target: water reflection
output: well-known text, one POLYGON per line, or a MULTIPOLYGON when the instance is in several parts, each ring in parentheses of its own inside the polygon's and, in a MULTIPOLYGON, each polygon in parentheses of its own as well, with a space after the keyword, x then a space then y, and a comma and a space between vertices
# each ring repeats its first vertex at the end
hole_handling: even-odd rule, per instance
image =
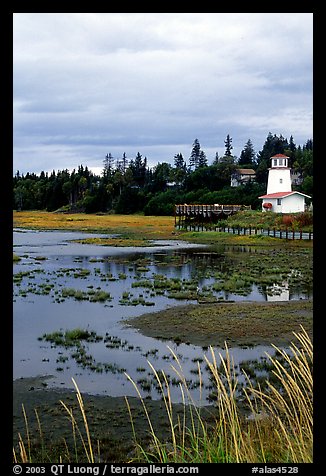
POLYGON ((282 281, 281 285, 276 283, 271 286, 267 288, 267 301, 273 301, 271 302, 280 301, 289 301, 290 299, 290 294, 289 285, 288 281, 282 281))

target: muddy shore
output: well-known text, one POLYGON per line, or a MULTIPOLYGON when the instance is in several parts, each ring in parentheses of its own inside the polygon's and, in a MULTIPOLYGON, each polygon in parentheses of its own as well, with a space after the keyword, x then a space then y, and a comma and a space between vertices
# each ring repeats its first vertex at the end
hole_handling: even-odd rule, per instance
MULTIPOLYGON (((46 382, 48 377, 41 376, 37 377, 16 379, 13 383, 13 446, 17 449, 20 434, 27 449, 30 438, 34 462, 44 462, 44 456, 41 444, 46 448, 45 452, 48 456, 48 462, 58 462, 59 455, 67 462, 75 461, 75 447, 71 419, 62 402, 72 411, 83 437, 87 441, 84 423, 75 391, 59 388, 47 388, 46 382), (26 420, 28 428, 28 436, 26 428, 26 420), (25 422, 24 411, 26 416, 25 422)), ((137 443, 147 446, 151 440, 149 423, 141 400, 135 397, 128 397, 128 406, 125 397, 98 396, 82 394, 85 411, 91 435, 95 456, 101 455, 99 461, 112 462, 131 462, 135 456, 135 441, 132 425, 137 436, 137 443), (132 416, 133 425, 131 423, 130 412, 132 416)), ((168 441, 171 431, 164 402, 160 400, 155 401, 145 399, 145 405, 151 422, 155 430, 155 435, 163 441, 168 441)), ((181 404, 174 404, 173 413, 176 422, 178 418, 182 419, 185 412, 190 426, 190 419, 189 410, 181 404)), ((214 407, 208 406, 200 409, 201 414, 209 424, 215 421, 216 411, 214 407)), ((77 435, 78 461, 85 462, 85 452, 82 446, 81 439, 77 435)))

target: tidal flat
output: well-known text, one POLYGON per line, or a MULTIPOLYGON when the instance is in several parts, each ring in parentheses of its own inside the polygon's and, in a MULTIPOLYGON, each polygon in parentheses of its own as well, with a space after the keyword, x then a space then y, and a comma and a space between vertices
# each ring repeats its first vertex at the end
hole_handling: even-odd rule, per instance
POLYGON ((240 241, 231 245, 220 243, 188 246, 174 239, 172 247, 168 242, 156 246, 124 248, 72 242, 76 237, 76 232, 29 232, 20 229, 20 242, 14 248, 14 327, 15 371, 14 390, 15 399, 14 436, 25 426, 20 404, 26 405, 28 416, 34 424, 36 439, 38 430, 33 408, 38 409, 43 428, 58 428, 53 437, 54 446, 60 439, 60 428, 63 435, 72 431, 59 402, 60 398, 75 405, 75 396, 72 391, 71 376, 76 379, 85 398, 94 434, 115 453, 118 462, 127 457, 130 447, 131 429, 124 394, 131 398, 139 431, 148 432, 148 424, 123 371, 131 374, 158 419, 157 423, 164 431, 164 410, 160 393, 146 361, 151 361, 157 370, 166 372, 173 391, 174 405, 179 405, 177 394, 179 383, 171 374, 170 367, 175 364, 166 346, 173 348, 185 371, 187 382, 197 403, 201 392, 203 400, 201 405, 214 413, 214 398, 208 375, 206 381, 203 355, 209 346, 220 352, 226 342, 235 355, 235 364, 239 372, 243 367, 254 369, 253 378, 267 378, 269 373, 261 371, 264 353, 271 350, 271 343, 287 347, 302 325, 312 335, 312 247, 282 245, 279 241, 270 246, 249 246, 240 241), (59 340, 62 335, 71 335, 78 328, 82 335, 96 338, 67 346, 59 340), (202 368, 203 385, 199 392, 198 363, 202 368), (41 337, 58 335, 56 343, 41 337), (26 240, 32 234, 34 242, 28 244, 26 240))
POLYGON ((299 332, 302 325, 312 338, 313 322, 313 304, 312 300, 299 301, 283 302, 223 302, 211 304, 181 306, 164 310, 157 313, 147 313, 137 317, 129 319, 125 323, 136 328, 145 335, 157 338, 188 343, 203 347, 212 346, 223 347, 226 343, 229 348, 236 346, 243 346, 268 345, 272 343, 276 345, 289 345, 293 339, 293 332, 299 332))

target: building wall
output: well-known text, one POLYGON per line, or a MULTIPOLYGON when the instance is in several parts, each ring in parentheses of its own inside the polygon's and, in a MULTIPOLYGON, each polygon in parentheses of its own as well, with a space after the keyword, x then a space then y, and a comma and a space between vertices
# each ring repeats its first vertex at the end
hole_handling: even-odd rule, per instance
POLYGON ((269 171, 267 189, 267 194, 275 193, 280 192, 288 192, 292 190, 292 184, 290 170, 288 167, 283 169, 279 168, 270 168, 269 171))
MULTIPOLYGON (((276 198, 269 198, 263 199, 262 205, 267 202, 272 203, 272 207, 271 211, 277 213, 290 213, 303 212, 305 209, 305 198, 300 195, 295 194, 280 199, 282 204, 278 205, 276 198)), ((267 210, 262 206, 262 210, 265 211, 267 210)))
POLYGON ((296 195, 291 195, 282 199, 281 200, 281 213, 290 213, 303 212, 305 208, 305 199, 303 196, 295 194, 296 195))

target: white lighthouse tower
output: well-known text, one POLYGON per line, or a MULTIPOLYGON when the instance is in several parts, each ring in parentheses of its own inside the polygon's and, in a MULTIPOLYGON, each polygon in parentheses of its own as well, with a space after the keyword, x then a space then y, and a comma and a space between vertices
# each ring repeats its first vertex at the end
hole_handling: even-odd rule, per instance
POLYGON ((290 213, 303 212, 305 209, 305 198, 311 198, 311 197, 300 192, 292 191, 291 169, 288 165, 288 161, 289 157, 283 154, 277 154, 271 157, 271 167, 269 168, 267 190, 267 194, 259 197, 262 201, 262 210, 267 211, 269 210, 278 213, 290 213))
POLYGON ((285 155, 281 154, 277 154, 271 158, 271 166, 269 169, 267 189, 267 194, 271 194, 277 192, 287 192, 292 191, 291 174, 291 170, 288 166, 288 159, 290 158, 285 155))

